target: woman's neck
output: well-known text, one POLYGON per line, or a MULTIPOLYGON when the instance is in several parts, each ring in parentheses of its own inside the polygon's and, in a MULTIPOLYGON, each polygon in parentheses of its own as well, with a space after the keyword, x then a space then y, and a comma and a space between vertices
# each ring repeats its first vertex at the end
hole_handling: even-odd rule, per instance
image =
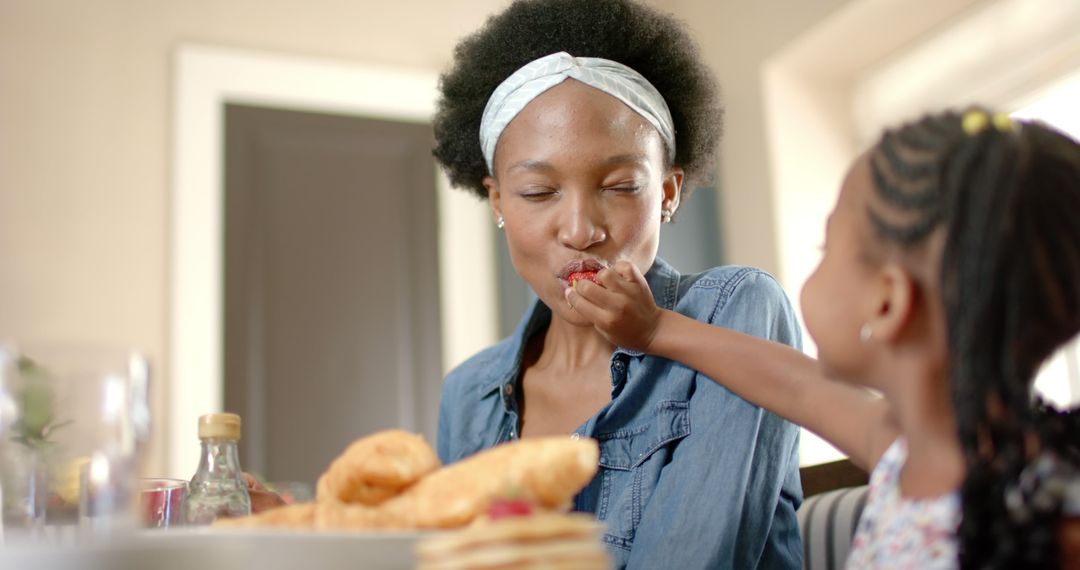
POLYGON ((523 363, 522 389, 519 393, 520 432, 523 437, 571 433, 611 400, 611 384, 608 364, 614 347, 590 328, 575 326, 554 317, 546 331, 529 340, 523 363))
POLYGON ((591 326, 579 326, 553 316, 550 324, 544 335, 543 346, 536 360, 536 365, 541 368, 574 370, 595 362, 599 359, 608 360, 616 348, 591 326))
POLYGON ((553 315, 550 325, 543 335, 543 342, 535 356, 535 362, 538 367, 571 370, 595 363, 597 358, 609 359, 616 347, 590 326, 581 326, 569 323, 553 315))

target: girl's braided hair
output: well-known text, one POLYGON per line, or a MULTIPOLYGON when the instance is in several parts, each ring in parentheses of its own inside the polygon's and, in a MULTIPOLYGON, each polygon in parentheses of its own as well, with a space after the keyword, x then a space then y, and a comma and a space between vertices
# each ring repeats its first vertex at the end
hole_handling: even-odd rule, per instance
POLYGON ((1080 413, 1054 410, 1033 396, 1034 377, 1050 355, 1080 332, 1080 144, 1038 122, 1020 123, 978 107, 963 113, 952 112, 931 116, 886 133, 869 155, 877 197, 867 214, 880 239, 906 251, 921 247, 938 227, 944 231, 944 244, 938 269, 938 283, 947 324, 950 387, 968 474, 962 488, 963 517, 959 532, 961 566, 965 568, 1058 568, 1060 501, 1017 504, 1034 493, 1015 491, 1026 470, 1050 456, 1057 469, 1078 477, 1080 462, 1080 413))

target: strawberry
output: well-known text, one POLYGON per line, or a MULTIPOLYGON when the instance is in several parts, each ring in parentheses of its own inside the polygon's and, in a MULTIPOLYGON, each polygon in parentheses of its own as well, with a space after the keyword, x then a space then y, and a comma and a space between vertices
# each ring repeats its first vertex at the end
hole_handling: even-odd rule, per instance
POLYGON ((525 516, 532 514, 533 506, 530 502, 524 499, 517 498, 513 499, 499 499, 490 504, 487 511, 488 516, 493 520, 505 518, 525 516))
POLYGON ((596 277, 598 272, 592 271, 581 271, 579 272, 574 272, 569 275, 567 279, 571 287, 575 286, 577 281, 582 280, 587 280, 599 284, 596 277))

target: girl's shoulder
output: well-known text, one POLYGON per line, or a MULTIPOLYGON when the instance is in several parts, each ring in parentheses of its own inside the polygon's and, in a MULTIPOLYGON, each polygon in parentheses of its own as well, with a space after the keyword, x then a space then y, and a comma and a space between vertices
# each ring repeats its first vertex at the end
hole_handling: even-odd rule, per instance
POLYGON ((957 552, 956 532, 960 519, 960 498, 957 492, 927 499, 908 499, 901 496, 899 485, 899 474, 907 456, 907 447, 904 438, 896 438, 877 462, 871 474, 866 506, 860 518, 847 568, 880 567, 884 566, 935 569, 955 568, 957 552))

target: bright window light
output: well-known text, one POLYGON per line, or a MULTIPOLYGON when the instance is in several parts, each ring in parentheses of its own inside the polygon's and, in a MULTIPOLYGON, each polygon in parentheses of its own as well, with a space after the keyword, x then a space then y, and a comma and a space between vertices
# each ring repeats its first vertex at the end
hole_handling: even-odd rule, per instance
POLYGON ((1080 81, 1080 69, 1065 79, 1055 83, 1048 88, 1040 91, 1031 99, 1023 102, 1012 114, 1015 118, 1040 120, 1064 132, 1075 139, 1080 140, 1080 81))
MULTIPOLYGON (((1075 139, 1080 140, 1080 87, 1080 70, 1068 77, 1035 94, 1032 98, 1022 102, 1012 116, 1016 118, 1040 120, 1060 130, 1075 139)), ((1054 354, 1042 368, 1036 380, 1036 389, 1043 397, 1060 407, 1068 407, 1080 404, 1080 336, 1054 354)))

